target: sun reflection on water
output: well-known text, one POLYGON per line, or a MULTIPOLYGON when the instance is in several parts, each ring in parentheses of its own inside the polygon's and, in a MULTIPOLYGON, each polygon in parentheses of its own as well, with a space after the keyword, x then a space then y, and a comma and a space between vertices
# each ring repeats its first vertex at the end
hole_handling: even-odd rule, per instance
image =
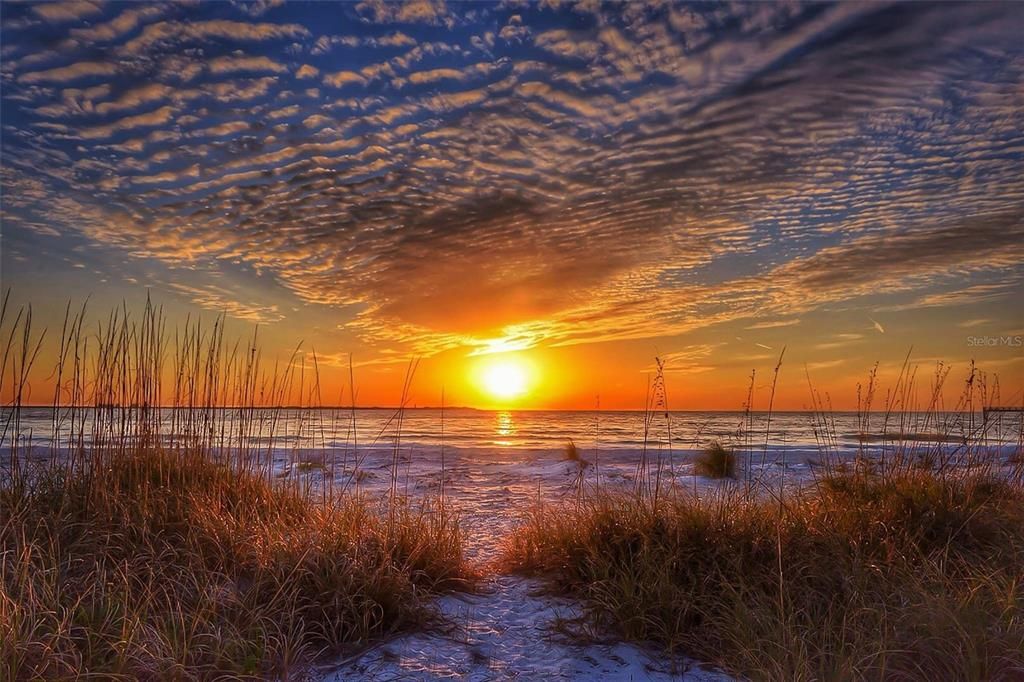
POLYGON ((517 429, 511 412, 505 411, 495 413, 495 433, 496 439, 493 444, 500 446, 511 446, 515 444, 514 439, 517 433, 517 429))

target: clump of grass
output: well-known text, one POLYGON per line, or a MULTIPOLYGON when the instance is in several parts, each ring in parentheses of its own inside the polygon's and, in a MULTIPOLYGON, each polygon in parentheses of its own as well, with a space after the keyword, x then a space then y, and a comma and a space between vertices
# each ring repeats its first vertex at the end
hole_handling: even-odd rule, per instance
POLYGON ((0 486, 0 550, 3 554, 0 584, 0 676, 9 679, 37 676, 56 678, 80 675, 142 677, 285 676, 302 672, 321 656, 354 647, 393 631, 427 623, 432 618, 426 599, 432 593, 457 587, 467 578, 455 519, 406 506, 388 519, 353 498, 324 506, 290 488, 215 463, 199 453, 169 453, 155 449, 130 453, 76 471, 55 466, 0 486))
POLYGON ((716 441, 712 443, 697 455, 694 462, 694 469, 696 474, 711 478, 734 478, 736 473, 736 456, 733 450, 726 448, 716 441))
POLYGON ((589 462, 583 458, 583 457, 573 439, 569 439, 563 449, 565 460, 575 462, 581 467, 589 466, 589 462))
POLYGON ((299 472, 306 473, 317 471, 329 473, 328 467, 323 462, 319 460, 306 459, 298 462, 294 465, 294 469, 299 472))
POLYGON ((35 449, 21 422, 23 404, 30 399, 34 365, 47 334, 33 330, 30 305, 8 317, 8 295, 0 303, 0 450, 5 453, 0 465, 0 679, 128 678, 153 679, 286 678, 304 675, 320 657, 365 645, 369 639, 431 623, 430 595, 462 586, 473 577, 464 561, 458 520, 440 503, 415 504, 394 494, 378 507, 368 504, 347 486, 362 474, 353 435, 353 466, 335 477, 337 454, 326 447, 316 354, 310 378, 296 350, 281 372, 264 370, 255 337, 245 345, 225 342, 223 317, 210 330, 195 320, 170 333, 160 309, 148 303, 137 319, 121 308, 86 337, 84 308, 73 316, 69 305, 56 346, 49 447, 35 449), (277 440, 318 444, 323 458, 296 462, 297 471, 322 470, 323 476, 275 477, 277 440), (292 416, 279 405, 299 405, 292 416))
POLYGON ((700 498, 675 494, 653 505, 633 496, 604 496, 574 506, 538 508, 509 540, 503 559, 508 569, 545 577, 556 589, 583 597, 594 622, 629 639, 656 643, 753 680, 942 679, 978 680, 1019 679, 1024 673, 1024 598, 1019 567, 1024 566, 1024 496, 1019 485, 977 476, 945 476, 909 469, 890 476, 863 473, 837 474, 821 481, 817 487, 787 496, 783 503, 735 492, 700 498))

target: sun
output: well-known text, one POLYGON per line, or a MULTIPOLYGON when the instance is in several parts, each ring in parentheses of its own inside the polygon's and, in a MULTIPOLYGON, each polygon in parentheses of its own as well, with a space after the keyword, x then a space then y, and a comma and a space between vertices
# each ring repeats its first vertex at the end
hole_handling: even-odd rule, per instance
POLYGON ((524 363, 516 359, 506 358, 489 362, 483 369, 481 376, 481 381, 483 389, 494 398, 502 400, 510 400, 520 397, 525 394, 529 386, 529 372, 524 363))

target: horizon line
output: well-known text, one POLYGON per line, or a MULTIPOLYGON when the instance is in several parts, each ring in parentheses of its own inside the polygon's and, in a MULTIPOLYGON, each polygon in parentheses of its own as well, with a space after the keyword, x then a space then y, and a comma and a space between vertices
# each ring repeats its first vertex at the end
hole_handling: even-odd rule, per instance
POLYGON ((23 404, 19 406, 5 406, 6 409, 138 409, 149 408, 165 410, 236 410, 247 409, 270 410, 349 410, 392 411, 407 410, 502 412, 559 412, 604 413, 629 412, 634 413, 716 413, 739 414, 781 414, 785 413, 818 414, 850 413, 857 414, 935 413, 1012 412, 1024 412, 1024 406, 1009 405, 987 406, 970 410, 908 410, 904 409, 896 410, 876 409, 870 410, 846 409, 819 410, 809 409, 781 409, 767 410, 676 408, 652 410, 641 408, 557 408, 444 406, 418 405, 405 407, 381 405, 259 405, 213 405, 199 406, 167 405, 57 405, 49 404, 23 404))

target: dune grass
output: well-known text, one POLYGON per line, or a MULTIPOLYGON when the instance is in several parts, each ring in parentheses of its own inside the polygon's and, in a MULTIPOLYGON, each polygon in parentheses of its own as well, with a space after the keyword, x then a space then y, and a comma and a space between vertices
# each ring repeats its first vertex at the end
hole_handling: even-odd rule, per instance
MULTIPOLYGON (((0 668, 0 679, 146 679, 285 678, 304 675, 323 657, 357 649, 391 632, 434 625, 429 598, 439 592, 466 587, 475 578, 464 559, 458 518, 439 500, 411 500, 395 492, 372 504, 357 493, 360 454, 354 443, 342 444, 343 456, 324 445, 317 358, 293 355, 283 369, 264 370, 256 342, 226 344, 222 317, 210 329, 196 321, 169 332, 159 309, 148 304, 139 319, 117 310, 91 334, 84 331, 85 310, 66 317, 58 344, 49 445, 35 448, 20 421, 33 367, 47 334, 33 330, 30 307, 9 315, 6 297, 0 310, 0 392, 4 397, 0 436, 0 668), (280 453, 299 437, 320 445, 321 462, 288 456, 298 475, 281 476, 280 453), (337 460, 352 464, 335 476, 337 460), (305 409, 288 412, 280 405, 296 405, 305 409)), ((398 451, 401 430, 388 434, 398 451)))
POLYGON ((887 476, 862 471, 839 473, 820 480, 817 486, 778 500, 727 492, 701 498, 685 494, 668 495, 656 506, 639 497, 606 495, 567 507, 538 507, 508 542, 502 561, 509 570, 545 577, 553 589, 583 597, 593 622, 631 640, 651 642, 754 680, 854 680, 859 679, 1012 680, 1024 676, 1024 496, 1019 485, 979 475, 939 476, 932 472, 906 468, 887 476))
POLYGON ((220 674, 258 677, 299 673, 325 654, 340 652, 396 630, 428 624, 432 615, 426 600, 431 594, 463 585, 467 575, 461 556, 461 538, 453 518, 406 506, 387 518, 353 498, 323 506, 291 489, 222 466, 201 455, 153 452, 133 453, 70 474, 63 468, 46 470, 0 488, 0 657, 4 679, 69 677, 85 673, 102 676, 206 678, 220 674))
MULTIPOLYGON (((652 650, 688 656, 748 680, 1024 680, 1024 483, 1020 422, 1006 430, 1002 422, 975 421, 977 406, 999 404, 998 385, 972 366, 953 412, 938 408, 948 368, 940 365, 931 384, 930 400, 920 408, 914 402, 916 370, 905 362, 894 389, 887 392, 883 412, 872 411, 877 371, 872 370, 863 403, 858 385, 860 432, 902 430, 873 453, 862 449, 852 461, 840 454, 834 419, 812 384, 812 415, 821 458, 808 480, 788 480, 784 460, 771 461, 769 452, 772 398, 782 361, 781 353, 771 385, 764 435, 749 432, 754 375, 738 440, 747 444, 740 482, 677 485, 662 457, 647 468, 639 467, 632 488, 578 484, 583 493, 570 502, 534 506, 506 541, 499 564, 507 571, 542 578, 553 592, 583 599, 581 639, 598 633, 652 645, 652 650), (922 444, 898 434, 938 431, 944 436, 922 444), (1012 448, 995 453, 985 447, 994 441, 1012 448), (942 450, 936 443, 958 443, 942 450)), ((709 478, 736 478, 740 464, 736 452, 714 441, 694 458, 694 474, 709 478)), ((667 441, 672 437, 660 361, 645 419, 645 442, 654 415, 665 416, 667 441)))
POLYGON ((736 472, 736 455, 732 450, 726 448, 716 441, 710 444, 699 453, 694 461, 694 469, 696 474, 711 478, 735 478, 736 472))

